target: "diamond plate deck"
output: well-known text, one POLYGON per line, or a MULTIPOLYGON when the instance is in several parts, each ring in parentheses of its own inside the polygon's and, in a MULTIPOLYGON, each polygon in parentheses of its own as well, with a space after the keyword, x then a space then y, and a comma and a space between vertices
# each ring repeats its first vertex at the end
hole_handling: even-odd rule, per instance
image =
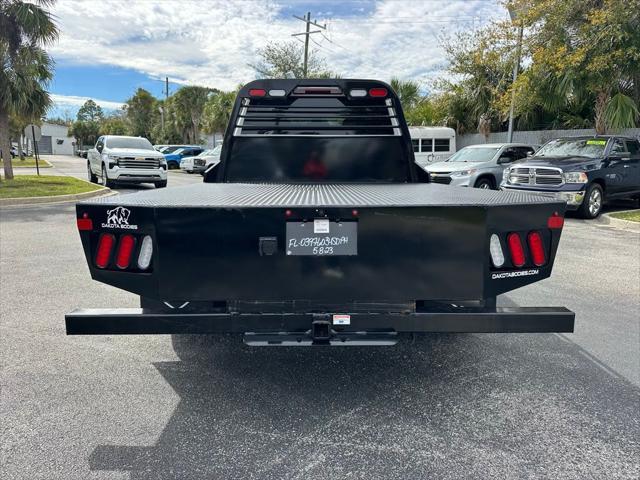
POLYGON ((412 184, 387 184, 383 185, 361 184, 263 184, 204 183, 193 185, 100 198, 84 201, 80 205, 93 205, 97 204, 129 206, 133 207, 194 208, 247 208, 302 207, 383 207, 420 206, 495 206, 545 204, 562 204, 559 200, 531 193, 506 191, 497 191, 418 183, 412 184))

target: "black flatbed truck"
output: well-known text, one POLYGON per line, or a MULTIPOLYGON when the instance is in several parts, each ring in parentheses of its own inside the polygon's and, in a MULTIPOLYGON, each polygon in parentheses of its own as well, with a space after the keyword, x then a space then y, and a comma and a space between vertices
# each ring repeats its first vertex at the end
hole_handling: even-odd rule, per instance
POLYGON ((563 225, 565 202, 526 193, 456 188, 429 183, 415 164, 409 134, 397 96, 388 85, 376 80, 259 80, 246 85, 237 95, 219 164, 206 171, 203 184, 90 200, 77 204, 77 223, 92 279, 141 295, 140 309, 80 309, 66 315, 67 334, 241 334, 250 345, 385 345, 395 343, 402 332, 572 332, 575 314, 563 307, 496 307, 496 296, 550 276, 563 225))

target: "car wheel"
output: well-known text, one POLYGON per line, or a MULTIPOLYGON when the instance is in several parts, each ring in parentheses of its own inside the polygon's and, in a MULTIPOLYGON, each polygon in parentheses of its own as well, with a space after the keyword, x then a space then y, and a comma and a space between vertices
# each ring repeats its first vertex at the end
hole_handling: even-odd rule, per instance
POLYGON ((170 161, 169 163, 168 161, 168 169, 173 170, 180 168, 178 163, 174 161, 170 161))
POLYGON ((601 212, 604 199, 603 190, 599 184, 593 182, 587 189, 582 203, 578 212, 581 217, 587 219, 595 219, 601 212))
POLYGON ((102 176, 103 186, 107 187, 108 188, 112 188, 114 185, 113 181, 112 181, 108 178, 106 169, 104 165, 102 167, 102 176))
POLYGON ((165 188, 167 185, 167 180, 163 180, 165 181, 159 181, 154 183, 155 187, 158 188, 165 188))
POLYGON ((493 189, 493 183, 490 179, 486 178, 480 178, 482 179, 477 180, 474 186, 475 188, 484 189, 493 189))
POLYGON ((92 183, 98 183, 98 180, 97 176, 93 173, 90 164, 90 162, 87 162, 87 168, 88 180, 92 183))

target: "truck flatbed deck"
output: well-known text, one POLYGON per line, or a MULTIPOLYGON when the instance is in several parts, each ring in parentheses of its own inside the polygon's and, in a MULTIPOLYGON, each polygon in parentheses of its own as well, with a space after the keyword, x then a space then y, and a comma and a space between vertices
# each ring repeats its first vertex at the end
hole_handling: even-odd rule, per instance
POLYGON ((147 191, 118 196, 105 197, 81 202, 81 205, 99 204, 133 207, 188 208, 255 208, 338 207, 342 208, 357 207, 451 207, 506 206, 540 204, 556 204, 564 209, 564 203, 546 196, 516 192, 504 192, 479 189, 457 188, 434 184, 393 184, 389 185, 355 184, 209 184, 204 183, 158 191, 147 191))

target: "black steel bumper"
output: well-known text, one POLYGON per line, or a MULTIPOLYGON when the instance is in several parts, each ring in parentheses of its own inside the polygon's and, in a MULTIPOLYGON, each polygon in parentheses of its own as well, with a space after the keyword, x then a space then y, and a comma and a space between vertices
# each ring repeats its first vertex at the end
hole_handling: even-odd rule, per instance
POLYGON ((245 341, 251 344, 296 343, 394 343, 397 333, 408 332, 493 333, 558 332, 573 332, 575 313, 563 307, 500 307, 493 309, 461 308, 452 310, 404 313, 352 313, 349 326, 332 325, 332 314, 300 313, 149 313, 140 308, 122 309, 85 309, 77 310, 65 315, 67 335, 162 334, 205 334, 238 333, 245 334, 245 341))

